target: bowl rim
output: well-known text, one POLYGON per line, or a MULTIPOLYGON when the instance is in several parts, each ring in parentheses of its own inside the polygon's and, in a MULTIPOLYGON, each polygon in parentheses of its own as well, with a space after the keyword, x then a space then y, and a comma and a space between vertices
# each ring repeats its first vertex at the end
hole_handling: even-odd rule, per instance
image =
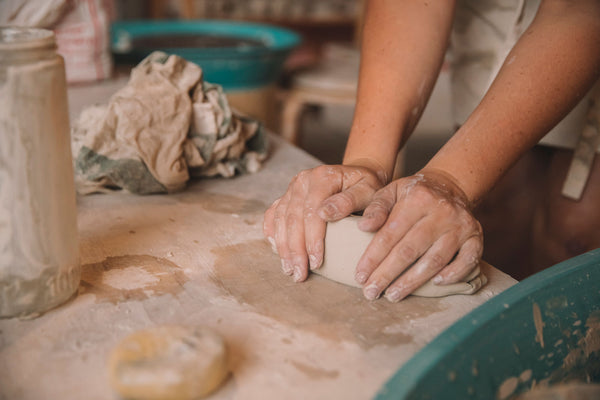
POLYGON ((207 33, 217 36, 236 36, 260 41, 264 45, 260 46, 247 45, 236 47, 218 47, 204 48, 200 53, 198 48, 180 47, 161 47, 156 50, 171 51, 194 51, 197 57, 204 53, 208 56, 249 56, 277 52, 288 52, 302 41, 300 36, 292 30, 267 24, 241 21, 206 19, 198 19, 196 20, 168 20, 164 21, 140 20, 114 21, 111 25, 111 50, 116 53, 125 54, 141 50, 131 47, 130 40, 141 37, 158 36, 164 34, 184 34, 207 33))

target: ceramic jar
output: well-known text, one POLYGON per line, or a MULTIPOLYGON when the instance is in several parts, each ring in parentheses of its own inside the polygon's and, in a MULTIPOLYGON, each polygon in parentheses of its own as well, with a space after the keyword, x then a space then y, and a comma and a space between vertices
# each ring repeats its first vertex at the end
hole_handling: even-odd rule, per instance
POLYGON ((73 176, 64 61, 56 52, 54 34, 48 30, 28 28, 0 27, 0 317, 34 316, 62 303, 71 297, 78 288, 80 277, 79 251, 76 216, 76 198, 73 176))

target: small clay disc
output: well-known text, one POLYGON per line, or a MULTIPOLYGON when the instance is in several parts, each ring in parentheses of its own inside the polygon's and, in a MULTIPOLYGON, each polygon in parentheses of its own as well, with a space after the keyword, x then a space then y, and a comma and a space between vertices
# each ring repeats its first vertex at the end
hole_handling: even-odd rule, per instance
POLYGON ((187 400, 198 399, 213 391, 222 384, 228 375, 226 346, 222 338, 216 332, 204 327, 160 326, 133 333, 125 338, 113 349, 109 361, 109 374, 112 387, 122 398, 141 400, 165 400, 170 399, 187 400))

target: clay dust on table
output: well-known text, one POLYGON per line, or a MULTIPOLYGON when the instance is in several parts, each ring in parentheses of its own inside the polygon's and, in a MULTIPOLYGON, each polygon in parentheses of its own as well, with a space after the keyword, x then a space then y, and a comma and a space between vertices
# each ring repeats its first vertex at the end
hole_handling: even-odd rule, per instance
POLYGON ((360 289, 345 286, 312 274, 305 283, 296 283, 281 272, 279 257, 273 253, 267 242, 263 240, 253 240, 248 242, 211 249, 217 258, 214 267, 214 281, 221 289, 241 302, 251 306, 256 312, 274 319, 279 322, 314 332, 324 338, 336 341, 350 340, 357 343, 362 347, 367 349, 377 345, 397 345, 412 342, 413 336, 397 331, 391 334, 386 329, 389 325, 410 324, 414 319, 423 318, 446 309, 439 299, 411 297, 399 303, 390 303, 385 300, 369 301, 364 298, 360 289))
POLYGON ((181 268, 172 262, 163 258, 146 255, 123 255, 125 256, 108 257, 102 262, 83 265, 80 289, 80 293, 96 295, 96 302, 110 302, 115 304, 120 302, 132 300, 144 300, 151 297, 163 294, 176 294, 184 290, 183 286, 188 279, 181 268))

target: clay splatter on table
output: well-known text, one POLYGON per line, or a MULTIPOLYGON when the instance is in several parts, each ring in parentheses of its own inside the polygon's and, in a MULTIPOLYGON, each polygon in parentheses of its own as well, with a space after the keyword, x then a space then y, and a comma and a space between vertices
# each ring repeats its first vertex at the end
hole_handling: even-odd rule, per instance
POLYGON ((181 268, 172 262, 163 258, 146 255, 125 255, 127 256, 108 257, 102 262, 91 264, 87 264, 82 267, 82 275, 79 293, 94 294, 97 302, 110 302, 114 304, 125 301, 134 300, 144 300, 152 296, 164 294, 176 294, 183 290, 183 285, 188 280, 181 268))
POLYGON ((389 331, 389 325, 411 324, 412 320, 443 311, 445 307, 439 299, 411 297, 400 303, 394 304, 381 300, 372 302, 365 299, 359 289, 345 286, 312 274, 306 282, 298 284, 281 272, 279 257, 272 253, 270 246, 264 240, 254 240, 238 244, 216 248, 211 251, 217 256, 214 268, 214 281, 224 291, 242 303, 250 305, 256 312, 267 316, 280 322, 311 331, 322 337, 336 341, 343 340, 357 341, 363 348, 370 348, 377 345, 395 345, 412 342, 413 337, 398 330, 389 331))

